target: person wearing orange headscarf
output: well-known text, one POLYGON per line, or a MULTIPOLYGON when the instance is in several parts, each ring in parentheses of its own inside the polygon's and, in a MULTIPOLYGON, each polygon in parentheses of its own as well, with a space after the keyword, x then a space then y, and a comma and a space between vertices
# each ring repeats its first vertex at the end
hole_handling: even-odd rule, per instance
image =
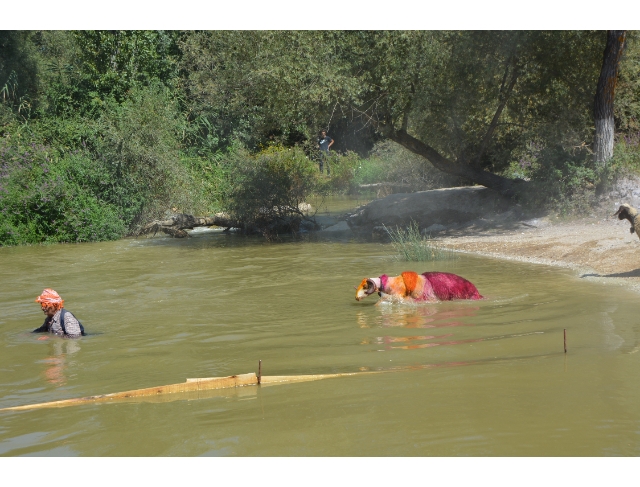
POLYGON ((42 294, 36 298, 36 302, 40 303, 42 310, 46 317, 42 326, 33 331, 35 333, 52 333, 62 337, 71 338, 77 338, 85 334, 82 325, 72 313, 63 308, 64 301, 55 290, 48 288, 43 290, 42 294))

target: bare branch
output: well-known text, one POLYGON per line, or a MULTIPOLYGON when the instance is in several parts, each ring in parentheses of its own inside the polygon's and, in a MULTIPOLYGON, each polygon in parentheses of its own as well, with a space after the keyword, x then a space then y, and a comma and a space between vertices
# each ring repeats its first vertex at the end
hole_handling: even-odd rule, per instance
MULTIPOLYGON (((499 119, 505 107, 519 76, 519 69, 517 63, 517 58, 514 56, 511 63, 513 65, 510 80, 505 92, 503 94, 504 83, 500 90, 501 100, 498 106, 487 131, 481 143, 479 151, 471 162, 474 167, 479 168, 481 159, 489 144, 498 125, 499 119)), ((509 66, 508 64, 505 73, 505 80, 509 66)))

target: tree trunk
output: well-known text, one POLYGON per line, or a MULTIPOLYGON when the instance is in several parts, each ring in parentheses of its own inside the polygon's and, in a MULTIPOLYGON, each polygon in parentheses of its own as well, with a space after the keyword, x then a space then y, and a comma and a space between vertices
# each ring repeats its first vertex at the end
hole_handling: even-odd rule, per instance
POLYGON ((501 115, 508 101, 519 76, 519 70, 517 64, 517 58, 513 57, 506 66, 503 84, 500 90, 500 101, 487 131, 481 142, 479 150, 475 157, 467 161, 465 160, 452 161, 442 156, 438 151, 412 136, 406 132, 408 110, 406 111, 401 130, 395 130, 389 114, 383 119, 386 123, 376 124, 379 130, 390 139, 431 162, 436 169, 449 174, 467 179, 488 188, 499 192, 505 196, 513 196, 527 185, 525 181, 506 178, 482 169, 480 165, 481 158, 488 147, 497 127, 501 115), (511 69, 511 74, 508 78, 509 69, 511 69))
POLYGON ((596 91, 594 106, 595 129, 594 152, 594 159, 597 168, 605 168, 608 160, 613 156, 614 136, 614 98, 620 59, 624 49, 626 36, 626 31, 607 31, 607 39, 601 72, 596 91))
POLYGON ((385 135, 395 142, 399 144, 414 153, 420 155, 429 161, 439 170, 452 175, 464 178, 499 192, 506 196, 513 196, 526 185, 525 181, 509 179, 472 166, 468 164, 450 161, 444 157, 436 150, 402 130, 399 131, 386 129, 385 135))

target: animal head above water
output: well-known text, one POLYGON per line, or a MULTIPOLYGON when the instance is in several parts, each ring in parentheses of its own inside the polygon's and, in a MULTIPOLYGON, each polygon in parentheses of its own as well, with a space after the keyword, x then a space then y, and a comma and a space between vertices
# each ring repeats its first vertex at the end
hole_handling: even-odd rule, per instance
POLYGON ((355 300, 359 301, 372 294, 381 290, 381 282, 380 278, 365 278, 356 289, 356 293, 355 300))
POLYGON ((632 224, 634 218, 638 213, 636 209, 625 203, 621 205, 617 211, 613 216, 618 216, 618 220, 628 219, 632 224))

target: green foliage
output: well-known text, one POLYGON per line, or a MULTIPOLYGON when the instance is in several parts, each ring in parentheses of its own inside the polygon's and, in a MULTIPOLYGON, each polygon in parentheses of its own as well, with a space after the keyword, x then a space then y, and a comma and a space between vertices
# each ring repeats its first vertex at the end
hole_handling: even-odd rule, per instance
POLYGON ((180 155, 176 135, 181 130, 181 121, 177 115, 177 109, 167 90, 160 85, 153 85, 148 88, 135 88, 126 100, 120 104, 112 100, 108 102, 98 122, 101 135, 95 142, 96 155, 104 160, 111 173, 111 187, 110 198, 123 209, 126 223, 136 223, 159 217, 170 207, 187 208, 190 203, 178 194, 174 194, 173 188, 188 176, 180 162, 180 155))
MULTIPOLYGON (((349 31, 345 32, 208 32, 185 35, 179 42, 183 54, 181 66, 188 74, 186 90, 191 120, 191 140, 198 145, 204 140, 215 152, 237 137, 248 147, 256 147, 268 133, 283 143, 294 133, 302 134, 310 148, 320 127, 360 119, 362 127, 375 125, 384 133, 385 127, 401 128, 431 146, 448 159, 496 173, 508 172, 515 151, 522 151, 530 140, 544 140, 548 146, 566 152, 562 157, 577 163, 573 148, 591 143, 593 96, 601 64, 605 38, 603 32, 581 31, 461 31, 455 32, 349 31), (507 99, 493 132, 485 144, 485 137, 499 106, 507 99), (508 88, 513 76, 516 81, 512 90, 508 88)), ((370 170, 383 165, 371 161, 370 170)))
POLYGON ((364 184, 387 183, 391 188, 395 184, 406 192, 416 191, 462 185, 461 181, 457 178, 448 175, 437 170, 430 165, 424 164, 424 159, 413 153, 390 141, 384 141, 375 145, 373 150, 368 158, 361 158, 357 153, 349 151, 345 154, 331 152, 328 160, 331 171, 331 176, 326 178, 320 177, 316 191, 322 194, 342 194, 346 193, 355 194, 363 191, 360 185, 364 184))
POLYGON ((189 33, 178 42, 182 52, 181 67, 187 74, 185 88, 192 131, 188 135, 193 143, 206 141, 212 151, 226 148, 238 139, 247 147, 253 148, 270 135, 275 135, 280 143, 293 140, 312 140, 319 129, 330 121, 336 101, 344 98, 348 92, 357 90, 356 80, 348 77, 348 60, 339 55, 346 45, 341 33, 333 31, 211 31, 189 33))
POLYGON ((618 169, 627 169, 640 174, 640 131, 638 132, 620 136, 617 141, 614 147, 614 155, 610 165, 612 170, 615 171, 618 169))
POLYGON ((18 88, 18 77, 15 71, 11 71, 4 85, 0 87, 0 126, 4 126, 18 119, 24 119, 29 116, 31 109, 31 104, 27 95, 20 96, 18 88))
POLYGON ((202 184, 194 178, 187 160, 181 156, 177 139, 182 123, 166 88, 153 85, 147 88, 136 88, 124 103, 109 102, 98 120, 76 119, 44 119, 30 124, 9 126, 2 141, 3 167, 0 203, 3 212, 1 244, 65 241, 86 241, 119 238, 138 223, 162 216, 167 209, 189 212, 204 207, 205 192, 202 184))
POLYGON ((480 162, 480 166, 494 172, 504 170, 510 163, 510 153, 540 135, 554 144, 577 145, 589 139, 593 96, 601 62, 604 37, 594 32, 463 31, 459 32, 388 32, 354 33, 351 37, 354 46, 353 73, 358 80, 359 92, 351 101, 365 115, 397 129, 404 126, 408 132, 433 147, 450 160, 469 164, 479 152, 482 141, 502 99, 507 96, 507 86, 515 71, 517 79, 495 132, 480 162))
POLYGON ((640 132, 626 134, 619 134, 616 138, 616 142, 614 146, 614 153, 612 158, 604 169, 599 175, 600 179, 599 183, 603 191, 609 189, 617 179, 632 175, 640 175, 640 132))
POLYGON ((333 153, 330 158, 331 170, 331 175, 330 182, 331 186, 335 191, 342 192, 353 191, 355 183, 355 175, 361 159, 356 152, 348 151, 345 155, 340 155, 333 153))
POLYGON ((612 179, 621 170, 636 170, 639 164, 634 136, 638 131, 640 49, 637 33, 629 32, 616 95, 615 113, 618 138, 614 159, 605 174, 595 174, 588 149, 593 135, 592 103, 605 43, 605 33, 588 31, 405 31, 224 31, 202 32, 144 31, 0 31, 0 135, 5 156, 1 199, 8 210, 2 218, 2 242, 71 241, 111 238, 167 211, 208 212, 227 208, 255 222, 291 218, 272 209, 294 207, 312 190, 319 193, 354 192, 360 184, 384 182, 408 185, 406 191, 469 183, 436 171, 426 160, 390 142, 380 143, 366 159, 349 152, 331 155, 331 178, 319 177, 315 155, 318 129, 341 130, 368 134, 367 148, 371 147, 373 127, 383 134, 386 126, 405 130, 451 160, 510 177, 529 179, 537 189, 528 196, 535 204, 567 207, 570 199, 585 200, 600 181, 612 179), (485 149, 483 140, 500 103, 509 97, 485 149), (506 88, 515 72, 518 78, 511 92, 506 88), (29 153, 19 166, 12 158, 29 153))
POLYGON ((640 131, 640 33, 637 31, 627 31, 627 35, 624 52, 620 63, 619 76, 618 82, 616 88, 614 108, 614 116, 616 124, 616 132, 626 135, 631 135, 640 131))
POLYGON ((178 73, 175 61, 177 33, 169 31, 79 31, 74 33, 79 50, 79 68, 83 74, 89 97, 96 97, 102 100, 112 98, 119 102, 125 100, 133 88, 144 86, 157 81, 169 86, 178 73))
POLYGON ((355 184, 368 184, 386 182, 407 185, 407 192, 463 185, 461 180, 437 170, 429 164, 425 164, 423 158, 390 141, 384 141, 375 145, 368 159, 362 159, 356 169, 354 181, 355 184))
POLYGON ((230 169, 223 154, 219 154, 217 158, 209 158, 181 154, 180 165, 185 168, 187 176, 179 182, 176 192, 181 193, 188 198, 189 206, 195 215, 208 215, 222 210, 226 194, 230 193, 228 173, 230 169))
POLYGON ((32 141, 25 144, 4 139, 0 140, 0 245, 48 242, 76 242, 117 239, 124 235, 126 228, 116 206, 97 196, 96 186, 103 184, 107 176, 102 168, 95 164, 87 154, 78 152, 60 158, 55 150, 32 141))
POLYGON ((524 149, 513 154, 519 157, 518 161, 513 161, 505 174, 513 178, 524 179, 533 183, 528 192, 524 193, 521 198, 521 202, 525 205, 532 208, 548 208, 564 214, 583 212, 585 207, 595 203, 595 188, 600 178, 593 165, 593 159, 586 146, 577 147, 570 151, 560 145, 547 145, 543 140, 534 142, 530 142, 524 149))
MULTIPOLYGON (((330 168, 330 176, 326 176, 326 179, 320 175, 316 191, 321 194, 340 194, 357 192, 357 184, 355 181, 355 176, 357 169, 361 162, 361 159, 356 152, 349 151, 345 154, 340 154, 336 152, 331 152, 324 163, 324 168, 325 174, 330 168)), ((315 158, 316 167, 318 167, 321 156, 317 150, 315 158)))
POLYGON ((0 31, 0 127, 12 120, 9 111, 22 119, 28 117, 33 107, 33 100, 37 91, 37 64, 34 59, 35 53, 35 47, 31 41, 32 34, 28 31, 0 31))
POLYGON ((457 258, 457 254, 449 250, 441 248, 438 244, 428 236, 422 235, 416 222, 412 222, 406 229, 392 229, 384 227, 391 240, 392 246, 397 253, 396 259, 400 261, 426 261, 449 260, 457 258))
POLYGON ((296 230, 302 215, 299 206, 313 190, 316 183, 317 169, 301 149, 288 149, 280 147, 273 147, 253 156, 244 151, 237 151, 227 159, 229 181, 225 204, 225 208, 238 220, 261 229, 264 233, 268 233, 273 226, 290 225, 292 230, 296 230))

